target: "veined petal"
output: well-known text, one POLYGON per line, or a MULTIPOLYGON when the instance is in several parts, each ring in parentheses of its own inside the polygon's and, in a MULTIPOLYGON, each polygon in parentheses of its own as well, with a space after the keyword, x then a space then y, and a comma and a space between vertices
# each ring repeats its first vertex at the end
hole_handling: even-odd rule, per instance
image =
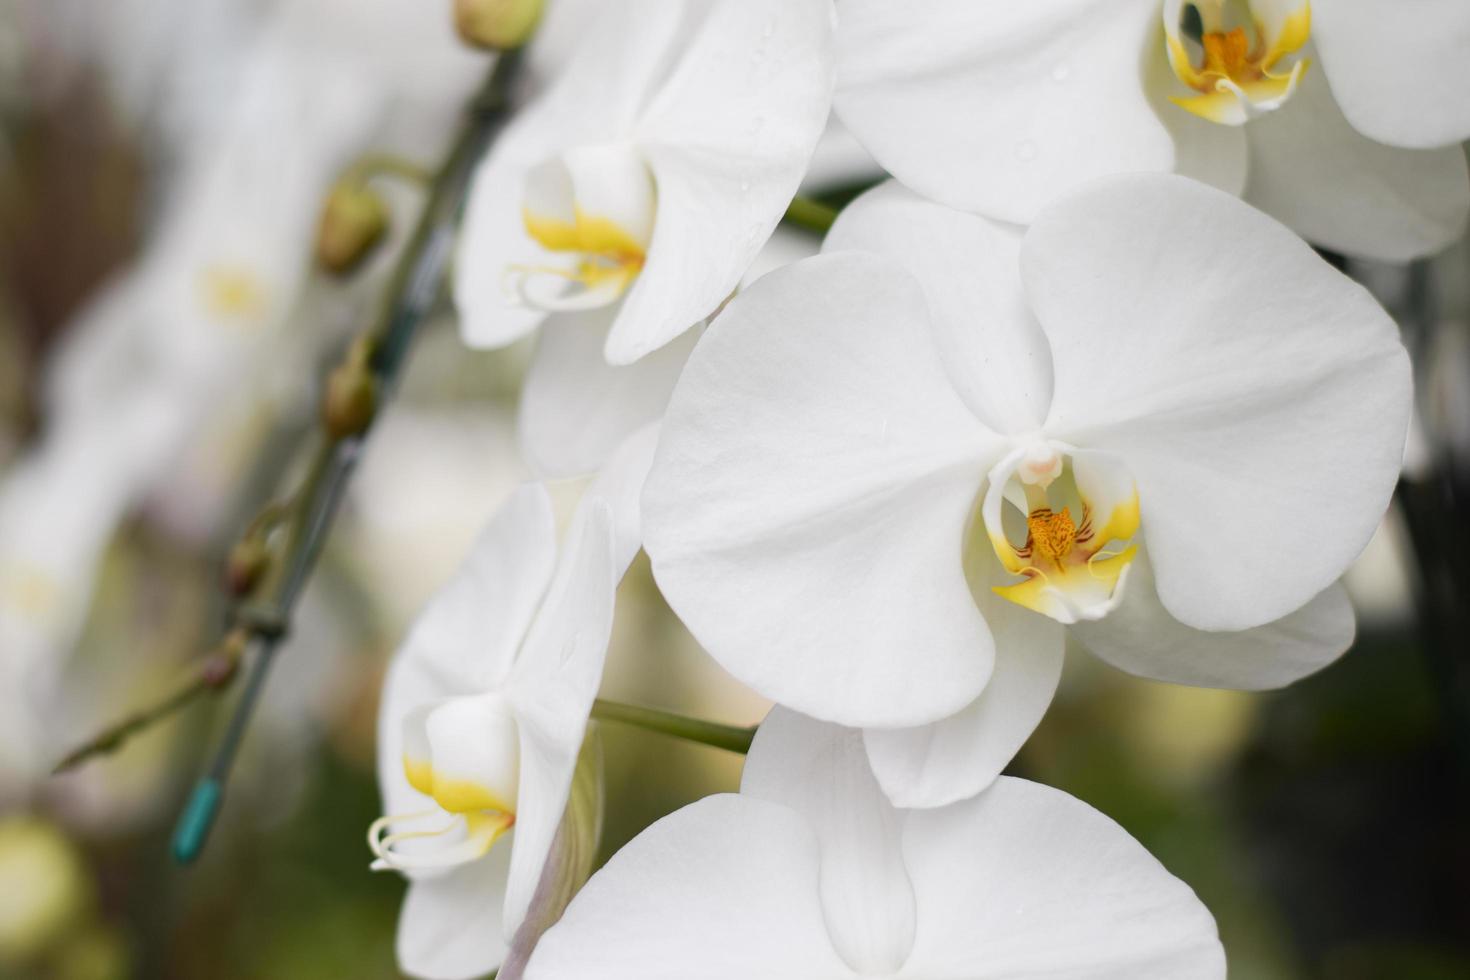
POLYGON ((997 432, 1034 431, 1044 420, 1051 393, 1050 350, 1027 302, 1019 278, 1020 230, 924 200, 892 180, 866 193, 843 209, 822 247, 825 252, 856 250, 881 255, 912 274, 924 288, 936 345, 952 385, 980 419, 997 432))
POLYGON ((588 503, 591 512, 573 522, 573 536, 516 660, 505 693, 514 708, 520 731, 520 776, 515 833, 503 920, 505 935, 513 935, 525 917, 564 810, 593 701, 601 679, 612 623, 614 594, 619 576, 614 570, 612 516, 606 500, 597 497, 588 503))
POLYGON ((740 794, 784 804, 803 816, 815 835, 820 853, 819 884, 824 919, 834 947, 853 971, 866 976, 890 976, 903 965, 914 943, 915 917, 914 895, 903 861, 901 842, 904 814, 894 808, 875 782, 860 731, 820 722, 776 706, 761 725, 746 761, 740 794))
POLYGON ((1074 635, 1092 652, 1114 666, 1140 676, 1194 686, 1251 690, 1283 687, 1330 664, 1350 647, 1354 634, 1354 615, 1343 587, 1334 583, 1295 612, 1263 626, 1236 632, 1204 632, 1185 625, 1170 615, 1159 600, 1146 545, 1134 565, 1120 606, 1103 621, 1076 625, 1074 635))
POLYGON ((818 841, 803 819, 789 808, 758 799, 724 794, 702 799, 656 822, 613 856, 574 899, 559 923, 544 934, 526 968, 525 980, 750 980, 845 980, 858 976, 839 958, 827 935, 820 898, 818 841))
POLYGON ((464 342, 475 347, 501 347, 533 330, 545 316, 543 311, 524 306, 505 280, 511 266, 538 268, 559 263, 559 257, 528 234, 523 213, 530 169, 571 147, 610 143, 627 137, 668 63, 685 5, 657 0, 629 0, 616 6, 600 5, 588 10, 581 38, 555 84, 509 123, 477 170, 470 192, 454 274, 454 296, 464 342))
POLYGON ((1325 73, 1339 105, 1354 128, 1377 142, 1420 149, 1449 146, 1470 138, 1470 61, 1464 54, 1470 47, 1470 6, 1458 0, 1422 0, 1408 5, 1400 0, 1316 0, 1313 31, 1325 73))
POLYGON ((797 188, 827 119, 832 87, 832 12, 830 0, 721 0, 715 3, 637 126, 637 139, 655 175, 659 207, 647 262, 614 324, 605 350, 610 363, 626 364, 661 346, 713 312, 728 297, 776 225, 797 188))
POLYGON ((1161 44, 1157 0, 913 0, 844 0, 840 9, 836 109, 843 122, 890 173, 925 196, 949 205, 1011 222, 1028 223, 1041 206, 1057 194, 1097 176, 1126 171, 1168 172, 1174 167, 1173 143, 1150 103, 1142 78, 1142 60, 1161 44))
POLYGON ((960 553, 967 519, 990 457, 1004 444, 971 414, 949 384, 929 331, 926 303, 913 277, 870 255, 844 253, 815 257, 771 272, 737 297, 700 340, 674 393, 644 498, 645 540, 660 587, 678 614, 721 665, 758 691, 807 714, 856 725, 923 724, 958 710, 978 694, 989 674, 991 640, 965 581, 960 553))
POLYGON ((490 973, 500 965, 508 949, 508 939, 500 930, 498 916, 504 897, 510 849, 502 843, 484 857, 435 877, 411 880, 399 917, 396 943, 399 966, 408 975, 429 980, 468 980, 490 973))
POLYGON ((1252 123, 1247 132, 1250 155, 1250 176, 1244 198, 1282 221, 1312 242, 1347 254, 1400 263, 1440 251, 1462 236, 1470 212, 1470 172, 1461 146, 1419 150, 1385 146, 1357 132, 1344 117, 1324 78, 1309 73, 1290 102, 1279 110, 1252 123))
POLYGON ((991 678, 978 698, 959 712, 926 726, 896 729, 864 729, 864 743, 877 780, 894 805, 909 808, 939 807, 975 795, 990 785, 1034 731, 1053 699, 1062 671, 1065 633, 1061 624, 996 595, 990 587, 1010 580, 986 541, 974 541, 969 552, 976 598, 995 639, 995 665, 991 678))
POLYGON ((1047 435, 1121 457, 1136 482, 1160 596, 1172 615, 1199 629, 1243 629, 1273 621, 1302 606, 1339 577, 1376 528, 1398 476, 1410 405, 1409 365, 1395 326, 1367 292, 1330 267, 1286 228, 1212 188, 1171 176, 1113 177, 1050 207, 1027 233, 1021 267, 1033 306, 1052 344, 1056 380, 1047 435))
POLYGON ((520 441, 530 461, 545 477, 579 476, 596 470, 630 433, 662 415, 679 374, 699 334, 694 330, 633 364, 619 367, 608 365, 602 351, 616 308, 601 309, 551 317, 542 330, 524 383, 518 417, 520 441))
POLYGON ((904 831, 904 853, 919 903, 918 938, 903 976, 1086 977, 1090 980, 1224 980, 1225 962, 1212 917, 1187 885, 1173 876, 1118 825, 1084 803, 1052 788, 1003 776, 985 793, 953 806, 910 813, 904 831))

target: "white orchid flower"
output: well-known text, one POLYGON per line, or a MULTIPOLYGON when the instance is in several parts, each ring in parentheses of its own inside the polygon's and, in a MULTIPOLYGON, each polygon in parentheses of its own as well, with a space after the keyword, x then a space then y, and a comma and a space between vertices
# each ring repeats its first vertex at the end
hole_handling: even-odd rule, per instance
POLYGON ((938 810, 903 812, 884 799, 867 766, 860 734, 776 708, 761 727, 747 761, 740 793, 705 798, 655 823, 612 858, 573 901, 560 922, 543 936, 525 971, 526 980, 834 980, 863 977, 921 980, 980 976, 1198 980, 1225 977, 1225 962, 1213 919, 1195 895, 1112 820, 1060 791, 1019 779, 1004 778, 982 796, 938 810))
POLYGON ((497 969, 527 914, 566 804, 610 638, 615 587, 638 547, 637 499, 656 438, 656 429, 647 429, 622 446, 583 497, 559 552, 551 497, 541 484, 525 484, 511 495, 481 535, 461 569, 423 612, 389 669, 379 720, 379 776, 386 812, 368 831, 377 869, 397 869, 411 878, 398 929, 398 958, 405 972, 434 980, 476 977, 497 969))
POLYGON ((1353 614, 1336 580, 1367 542, 1386 508, 1398 473, 1410 408, 1409 364, 1393 323, 1364 290, 1330 267, 1285 227, 1225 194, 1182 177, 1137 175, 1104 179, 1045 210, 1025 234, 920 199, 890 182, 843 211, 820 256, 770 274, 735 299, 704 336, 674 393, 645 497, 646 545, 664 596, 722 666, 766 696, 810 715, 863 728, 878 778, 899 805, 940 805, 989 784, 1030 733, 1054 696, 1067 624, 1082 644, 1113 665, 1148 678, 1249 690, 1283 685, 1332 661, 1351 643, 1353 614))
POLYGON ((1174 172, 1207 180, 1269 212, 1318 245, 1364 257, 1400 261, 1441 250, 1459 237, 1470 209, 1470 180, 1460 142, 1470 137, 1470 6, 1458 0, 1431 0, 1408 7, 1390 0, 961 0, 841 0, 836 110, 888 172, 931 199, 1006 221, 1028 223, 1051 198, 1097 176, 1133 171, 1174 172))
POLYGON ((542 471, 556 476, 588 471, 629 431, 658 416, 694 338, 683 336, 727 299, 779 220, 798 186, 827 118, 832 84, 832 13, 830 0, 634 0, 590 11, 582 42, 561 77, 509 125, 480 168, 469 201, 454 281, 464 340, 474 347, 502 347, 547 322, 526 383, 522 430, 528 453, 542 471))

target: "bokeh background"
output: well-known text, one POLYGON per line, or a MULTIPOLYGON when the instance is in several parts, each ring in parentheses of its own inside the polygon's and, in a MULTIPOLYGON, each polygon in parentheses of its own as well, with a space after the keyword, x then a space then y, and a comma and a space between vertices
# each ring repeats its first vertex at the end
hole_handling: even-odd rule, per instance
MULTIPOLYGON (((229 788, 230 800, 205 857, 181 870, 170 863, 167 838, 178 809, 230 701, 204 702, 128 744, 121 753, 59 778, 45 774, 65 750, 104 721, 154 698, 213 641, 221 614, 216 584, 225 548, 245 520, 299 471, 320 369, 362 320, 389 256, 345 284, 307 273, 316 202, 351 157, 388 145, 431 164, 484 60, 454 49, 446 14, 433 4, 398 4, 417 20, 445 17, 420 41, 368 12, 393 5, 302 0, 289 16, 270 0, 0 0, 0 978, 74 980, 397 977, 391 946, 402 886, 396 876, 369 873, 365 829, 380 814, 373 772, 375 704, 385 661, 433 588, 448 577, 483 521, 526 471, 515 450, 513 405, 528 351, 467 352, 458 341, 448 305, 422 332, 403 386, 376 430, 229 788), (251 240, 261 214, 252 195, 293 193, 269 244, 289 272, 254 338, 187 364, 206 384, 185 385, 160 410, 177 424, 145 446, 115 419, 178 367, 159 367, 158 344, 188 347, 218 327, 173 306, 146 302, 148 342, 96 341, 109 304, 142 281, 150 288, 209 272, 203 252, 251 240), (335 104, 314 94, 340 82, 373 90, 372 118, 313 159, 319 167, 284 190, 259 175, 290 168, 300 135, 335 104), (298 116, 241 122, 254 64, 286 49, 303 62, 347 65, 337 76, 295 66, 272 76, 298 116), (239 193, 198 191, 220 150, 243 133, 239 193), (178 215, 224 200, 179 246, 178 215), (5 619, 61 608, 44 630, 25 632, 5 619), (48 579, 41 590, 24 562, 47 558, 48 579), (137 468, 124 487, 107 474, 137 468)), ((1419 417, 1396 508, 1347 580, 1359 612, 1359 640, 1338 665, 1281 692, 1260 695, 1172 687, 1130 678, 1089 657, 1070 657, 1059 699, 1012 769, 1090 801, 1133 833, 1213 910, 1236 978, 1470 978, 1470 246, 1407 269, 1345 264, 1399 318, 1419 369, 1419 417)), ((641 557, 622 587, 604 695, 749 725, 766 705, 725 676, 697 646, 659 597, 641 557)), ((710 792, 734 789, 739 757, 615 725, 602 725, 607 778, 605 857, 655 818, 710 792)), ((837 203, 868 179, 864 159, 837 133, 825 145, 814 173, 815 192, 837 203)), ((769 263, 815 248, 816 240, 792 231, 773 244, 769 263)), ((419 200, 411 190, 392 190, 400 229, 419 200)), ((255 303, 246 285, 226 291, 234 316, 255 303)))

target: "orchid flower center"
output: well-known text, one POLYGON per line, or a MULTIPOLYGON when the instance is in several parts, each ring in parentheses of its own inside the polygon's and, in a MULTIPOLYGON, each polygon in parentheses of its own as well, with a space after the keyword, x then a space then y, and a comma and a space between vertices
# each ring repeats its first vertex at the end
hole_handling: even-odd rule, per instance
POLYGON ((651 171, 635 150, 624 143, 573 148, 538 165, 528 173, 521 214, 528 235, 546 250, 566 259, 562 264, 516 265, 507 270, 507 288, 521 304, 549 312, 588 309, 617 301, 641 272, 653 230, 656 195, 651 171))
POLYGON ((1310 62, 1305 58, 1290 59, 1304 48, 1310 36, 1311 17, 1309 0, 1167 0, 1164 11, 1167 52, 1176 78, 1199 94, 1171 98, 1175 103, 1207 120, 1236 126, 1281 106, 1291 96, 1310 62))
POLYGON ((436 804, 433 808, 381 817, 370 825, 367 841, 375 856, 372 869, 409 871, 451 868, 482 858, 515 823, 520 764, 518 726, 514 715, 500 695, 491 694, 454 698, 422 706, 408 713, 404 725, 404 771, 409 784, 436 804))
POLYGON ((1102 618, 1120 602, 1125 578, 1137 549, 1129 542, 1139 528, 1139 504, 1133 481, 1119 462, 1104 454, 1083 452, 1039 439, 1031 440, 1007 456, 991 471, 982 514, 991 546, 1007 571, 1021 580, 993 588, 1002 597, 1064 623, 1102 618))

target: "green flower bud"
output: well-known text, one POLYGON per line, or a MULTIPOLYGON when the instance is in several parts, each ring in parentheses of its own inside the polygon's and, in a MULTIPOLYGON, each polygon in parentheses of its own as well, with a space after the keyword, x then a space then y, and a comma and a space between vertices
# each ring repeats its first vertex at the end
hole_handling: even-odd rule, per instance
POLYGON ((337 183, 328 195, 320 217, 316 242, 316 258, 322 267, 333 274, 344 275, 356 268, 373 250, 383 238, 387 230, 389 217, 388 210, 382 198, 366 184, 358 180, 346 179, 337 183))
POLYGON ((455 0, 454 7, 455 26, 462 39, 471 46, 491 50, 508 50, 522 46, 529 40, 541 16, 544 0, 455 0))
POLYGON ((352 346, 343 361, 328 376, 322 406, 322 421, 329 435, 335 440, 360 434, 368 428, 375 414, 377 398, 377 382, 368 365, 369 346, 364 338, 359 338, 352 346))
POLYGON ((235 597, 244 597, 253 590, 269 563, 269 551, 265 543, 258 535, 250 534, 235 543, 226 560, 224 575, 224 586, 227 593, 235 597))

